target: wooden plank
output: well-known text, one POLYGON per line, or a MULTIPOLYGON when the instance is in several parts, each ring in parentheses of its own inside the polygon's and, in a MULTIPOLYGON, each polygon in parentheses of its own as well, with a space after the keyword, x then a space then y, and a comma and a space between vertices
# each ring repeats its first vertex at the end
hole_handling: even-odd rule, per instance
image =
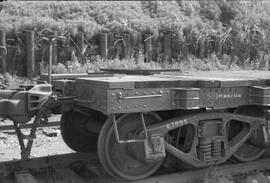
POLYGON ((25 30, 26 42, 26 56, 27 60, 26 67, 26 74, 29 79, 31 79, 32 78, 35 71, 35 62, 34 45, 34 31, 28 30, 26 32, 25 30))
POLYGON ((232 78, 252 79, 270 79, 270 72, 268 71, 211 71, 209 72, 191 72, 184 75, 199 76, 204 76, 215 77, 232 78))
POLYGON ((180 71, 177 69, 146 69, 140 70, 124 69, 112 69, 100 68, 101 71, 106 71, 111 73, 124 74, 141 75, 148 75, 159 74, 163 72, 167 72, 180 71))
POLYGON ((76 174, 72 169, 66 168, 60 168, 55 169, 58 174, 60 174, 61 178, 62 176, 63 182, 74 183, 85 183, 85 181, 76 174))
MULTIPOLYGON (((113 74, 112 73, 104 72, 97 72, 95 73, 86 73, 72 74, 74 73, 70 74, 52 74, 52 76, 51 74, 52 80, 67 79, 73 79, 85 77, 102 77, 113 76, 113 74)), ((41 80, 46 81, 48 81, 48 74, 43 74, 40 76, 41 80)))
POLYGON ((28 170, 23 170, 25 171, 15 172, 15 178, 17 182, 18 183, 38 183, 38 182, 28 170))
POLYGON ((5 52, 7 51, 6 48, 6 35, 5 31, 1 29, 0 32, 0 48, 1 46, 0 51, 0 58, 2 70, 1 71, 2 73, 6 73, 7 71, 6 56, 7 53, 5 52))
POLYGON ((83 86, 83 87, 87 85, 90 86, 94 87, 94 85, 97 86, 104 87, 102 88, 119 89, 119 88, 126 89, 134 89, 134 82, 129 80, 125 81, 126 80, 117 80, 117 78, 115 77, 107 77, 109 78, 104 77, 100 77, 98 78, 81 78, 77 79, 76 84, 76 90, 80 90, 81 88, 79 87, 83 86))

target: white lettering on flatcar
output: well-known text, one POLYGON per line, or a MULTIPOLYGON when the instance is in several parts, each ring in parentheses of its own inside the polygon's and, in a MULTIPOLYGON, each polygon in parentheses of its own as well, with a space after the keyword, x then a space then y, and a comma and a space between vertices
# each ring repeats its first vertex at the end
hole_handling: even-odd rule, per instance
POLYGON ((174 121, 170 123, 167 124, 166 127, 168 130, 172 130, 171 129, 179 127, 184 125, 188 123, 187 120, 183 119, 185 120, 174 121))
POLYGON ((219 99, 227 99, 238 98, 242 98, 242 94, 238 93, 233 93, 235 94, 216 94, 216 97, 214 98, 219 99))

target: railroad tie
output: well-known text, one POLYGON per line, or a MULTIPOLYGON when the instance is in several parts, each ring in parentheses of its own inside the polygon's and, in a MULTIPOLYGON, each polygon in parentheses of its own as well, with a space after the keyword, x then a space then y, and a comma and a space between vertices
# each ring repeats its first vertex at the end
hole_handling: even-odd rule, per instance
POLYGON ((55 169, 55 170, 64 180, 64 182, 73 183, 85 183, 85 181, 75 173, 72 169, 68 168, 58 168, 60 169, 55 169))
POLYGON ((28 170, 22 170, 24 171, 15 172, 15 178, 17 182, 18 183, 38 183, 38 182, 28 170))

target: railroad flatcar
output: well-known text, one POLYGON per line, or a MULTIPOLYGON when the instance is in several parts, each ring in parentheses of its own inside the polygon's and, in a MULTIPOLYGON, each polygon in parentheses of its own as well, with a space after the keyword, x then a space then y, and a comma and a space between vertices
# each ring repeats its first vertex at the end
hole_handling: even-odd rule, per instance
MULTIPOLYGON (((7 109, 2 114, 19 123, 27 122, 26 117, 33 115, 43 101, 44 96, 48 98, 53 93, 57 93, 59 97, 44 107, 53 109, 61 107, 61 130, 64 141, 70 148, 78 152, 89 152, 96 149, 102 165, 109 175, 120 180, 138 180, 149 176, 160 168, 169 154, 178 159, 181 164, 190 168, 198 168, 221 164, 230 160, 237 162, 247 162, 255 160, 267 155, 266 149, 270 139, 270 72, 248 72, 244 71, 232 72, 203 72, 185 73, 173 71, 151 71, 105 70, 107 72, 82 75, 67 76, 63 75, 53 76, 53 92, 48 84, 44 84, 25 91, 25 99, 23 103, 26 107, 19 117, 7 109)), ((16 98, 9 97, 5 105, 13 105, 16 98)), ((3 109, 3 98, 0 102, 0 109, 3 109)), ((41 117, 44 113, 38 113, 41 117)))

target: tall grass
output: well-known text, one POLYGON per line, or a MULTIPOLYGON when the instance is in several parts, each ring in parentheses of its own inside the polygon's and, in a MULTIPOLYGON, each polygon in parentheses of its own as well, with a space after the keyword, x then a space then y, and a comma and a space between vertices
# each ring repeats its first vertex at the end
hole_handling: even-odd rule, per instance
MULTIPOLYGON (((100 71, 101 68, 116 69, 142 70, 174 69, 177 69, 182 72, 195 71, 205 71, 228 70, 252 70, 255 68, 250 65, 249 67, 240 67, 236 64, 237 60, 236 58, 232 58, 228 55, 224 55, 220 60, 214 53, 208 57, 203 59, 200 59, 190 54, 185 60, 177 61, 179 60, 174 60, 171 62, 153 62, 153 61, 145 63, 144 61, 144 57, 142 54, 139 58, 142 60, 136 60, 133 58, 120 60, 119 58, 109 60, 105 60, 99 56, 95 57, 95 59, 91 61, 89 60, 84 64, 82 64, 76 59, 66 62, 65 64, 59 63, 52 67, 53 73, 89 73, 93 72, 100 71)), ((44 63, 41 63, 42 73, 48 73, 48 65, 44 63)))

